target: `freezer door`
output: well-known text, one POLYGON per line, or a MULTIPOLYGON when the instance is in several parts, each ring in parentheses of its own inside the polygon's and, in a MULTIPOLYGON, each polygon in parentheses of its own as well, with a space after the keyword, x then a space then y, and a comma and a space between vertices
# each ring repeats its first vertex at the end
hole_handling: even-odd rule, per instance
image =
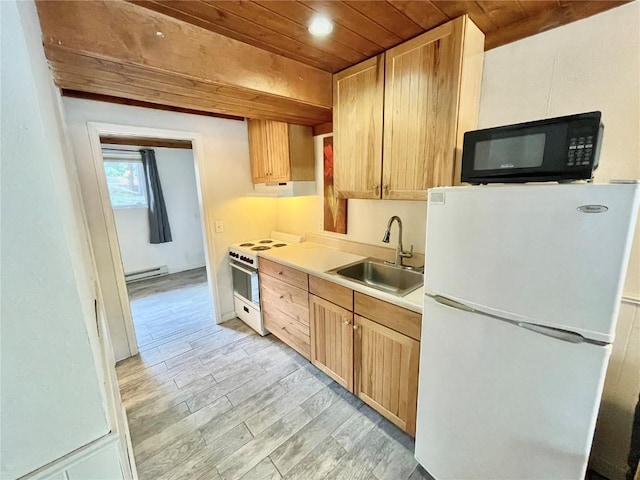
POLYGON ((586 468, 610 350, 610 346, 566 342, 505 322, 443 305, 425 296, 422 334, 415 455, 418 461, 436 480, 493 479, 583 479, 586 468))
POLYGON ((606 342, 613 341, 614 324, 629 256, 634 226, 637 216, 640 185, 584 185, 486 186, 431 189, 428 208, 425 271, 425 292, 441 295, 494 314, 577 332, 588 338, 606 342))

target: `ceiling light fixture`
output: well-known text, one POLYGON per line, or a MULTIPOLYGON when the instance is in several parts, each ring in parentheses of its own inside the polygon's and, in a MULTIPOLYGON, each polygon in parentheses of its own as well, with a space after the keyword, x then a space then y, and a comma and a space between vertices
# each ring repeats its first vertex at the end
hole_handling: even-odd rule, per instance
POLYGON ((329 35, 333 29, 333 24, 328 18, 321 16, 314 17, 309 26, 308 29, 311 34, 315 36, 322 37, 329 35))

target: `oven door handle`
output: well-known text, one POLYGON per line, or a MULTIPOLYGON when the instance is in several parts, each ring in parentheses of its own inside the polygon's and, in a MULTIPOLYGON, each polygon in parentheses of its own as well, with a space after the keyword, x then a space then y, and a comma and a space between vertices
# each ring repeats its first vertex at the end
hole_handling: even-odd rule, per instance
POLYGON ((240 265, 234 262, 230 262, 231 267, 241 271, 249 275, 253 275, 257 273, 257 270, 249 270, 240 266, 240 265))

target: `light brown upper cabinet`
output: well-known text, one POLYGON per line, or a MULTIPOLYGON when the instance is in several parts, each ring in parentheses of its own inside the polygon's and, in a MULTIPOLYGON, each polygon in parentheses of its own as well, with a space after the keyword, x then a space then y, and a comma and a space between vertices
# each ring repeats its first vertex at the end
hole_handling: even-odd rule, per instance
POLYGON ((342 198, 380 198, 380 176, 382 165, 382 133, 383 115, 384 55, 382 54, 335 74, 333 79, 334 91, 333 125, 334 131, 334 185, 342 198))
POLYGON ((459 184, 461 151, 464 132, 477 127, 477 121, 484 50, 484 35, 467 16, 462 16, 385 52, 384 60, 379 56, 334 75, 334 110, 335 184, 342 198, 372 198, 418 200, 426 200, 428 187, 459 184), (384 63, 384 79, 371 73, 374 64, 379 70, 384 63), (384 116, 383 128, 378 128, 384 116))
POLYGON ((296 181, 315 181, 314 157, 312 133, 311 127, 302 126, 267 120, 257 120, 249 119, 248 124, 248 132, 252 182, 257 183, 296 181))

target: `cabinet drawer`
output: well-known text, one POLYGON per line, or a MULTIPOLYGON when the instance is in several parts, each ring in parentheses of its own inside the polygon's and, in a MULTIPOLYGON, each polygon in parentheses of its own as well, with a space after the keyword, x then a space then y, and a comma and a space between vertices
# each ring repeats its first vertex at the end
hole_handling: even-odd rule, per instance
POLYGON ((350 311, 353 311, 353 290, 329 281, 313 276, 309 276, 309 292, 321 298, 322 298, 350 311))
POLYGON ((421 334, 421 330, 422 316, 418 313, 406 309, 360 293, 355 291, 354 298, 354 312, 357 314, 372 320, 419 341, 421 334))
POLYGON ((310 359, 310 338, 307 327, 307 333, 302 332, 300 328, 300 323, 275 308, 272 307, 263 309, 263 322, 266 329, 306 358, 310 359))
POLYGON ((283 281, 289 284, 308 291, 308 275, 305 273, 295 269, 261 258, 259 260, 259 270, 261 274, 265 274, 283 281))
POLYGON ((275 308, 296 320, 306 326, 308 331, 309 320, 308 294, 306 290, 290 285, 267 275, 260 274, 261 296, 261 303, 263 310, 275 308))

